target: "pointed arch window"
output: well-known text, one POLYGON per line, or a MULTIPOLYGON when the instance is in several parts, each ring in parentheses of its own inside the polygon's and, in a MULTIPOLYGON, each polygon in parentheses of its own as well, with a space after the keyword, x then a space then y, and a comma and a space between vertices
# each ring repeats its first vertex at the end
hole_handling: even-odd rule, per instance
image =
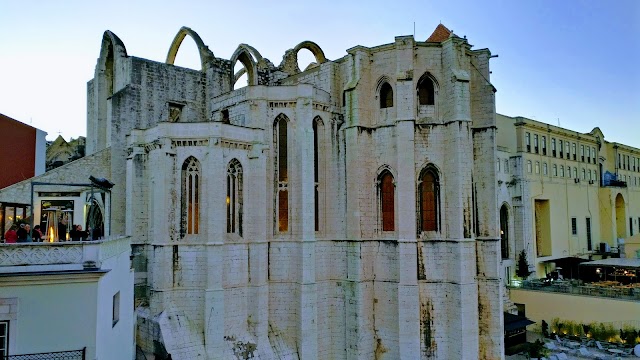
POLYGON ((419 105, 435 105, 435 89, 434 84, 432 79, 427 76, 420 80, 418 87, 418 91, 419 105))
POLYGON ((384 170, 379 176, 378 180, 380 204, 382 223, 382 231, 395 231, 395 187, 394 178, 390 171, 384 170))
POLYGON ((379 92, 380 102, 380 108, 388 108, 393 107, 393 90, 389 83, 385 82, 380 88, 380 94, 379 92))
POLYGON ((324 125, 322 119, 319 117, 315 117, 312 125, 314 140, 313 138, 314 152, 314 192, 315 200, 314 205, 314 221, 315 231, 320 231, 321 227, 321 206, 320 201, 324 198, 323 193, 324 186, 323 182, 324 178, 324 169, 323 162, 324 156, 322 144, 323 142, 323 133, 324 125))
POLYGON ((229 164, 227 170, 227 195, 226 199, 227 211, 227 233, 236 233, 240 236, 244 235, 242 227, 243 221, 243 182, 242 167, 240 163, 237 159, 232 159, 229 164))
POLYGON ((508 209, 506 205, 507 204, 503 204, 500 210, 500 229, 501 245, 501 249, 502 259, 508 259, 510 255, 509 252, 509 235, 508 226, 509 222, 508 217, 508 209))
POLYGON ((195 157, 190 157, 183 162, 182 171, 182 187, 181 206, 182 210, 181 225, 181 234, 182 238, 186 234, 199 234, 199 204, 201 173, 201 169, 199 161, 195 157))
POLYGON ((428 167, 423 169, 420 175, 418 185, 419 189, 419 224, 418 228, 420 232, 427 231, 439 231, 439 194, 440 190, 438 173, 433 167, 428 167))
POLYGON ((288 210, 289 206, 288 183, 288 118, 281 113, 276 119, 274 123, 274 147, 276 151, 275 156, 276 172, 275 176, 276 182, 276 198, 277 232, 287 232, 289 228, 288 226, 289 214, 288 210))

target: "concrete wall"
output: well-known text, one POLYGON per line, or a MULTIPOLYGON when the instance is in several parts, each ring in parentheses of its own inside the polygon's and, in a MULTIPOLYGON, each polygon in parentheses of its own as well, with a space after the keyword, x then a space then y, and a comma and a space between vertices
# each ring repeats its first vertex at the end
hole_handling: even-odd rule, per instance
POLYGON ((526 317, 540 324, 543 319, 548 323, 554 318, 584 323, 597 322, 622 322, 640 319, 640 303, 636 301, 563 294, 529 290, 509 289, 510 297, 513 302, 525 305, 526 317))

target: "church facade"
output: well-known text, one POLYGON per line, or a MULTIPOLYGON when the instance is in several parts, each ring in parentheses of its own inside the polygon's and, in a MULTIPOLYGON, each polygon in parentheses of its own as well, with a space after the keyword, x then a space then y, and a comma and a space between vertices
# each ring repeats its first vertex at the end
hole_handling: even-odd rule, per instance
POLYGON ((229 60, 215 56, 192 29, 182 27, 171 45, 165 63, 129 56, 122 41, 110 31, 105 32, 94 78, 88 84, 87 157, 109 157, 108 178, 116 184, 111 191, 110 233, 131 235, 136 276, 137 344, 142 352, 179 359, 503 359, 502 297, 495 161, 496 148, 495 91, 489 80, 490 50, 474 48, 441 25, 425 43, 410 36, 396 37, 393 43, 373 47, 355 46, 342 58, 329 62, 318 45, 308 40, 287 51, 278 67, 249 45, 241 44, 229 60), (188 35, 198 46, 202 68, 196 71, 172 65, 181 43, 188 35), (317 60, 302 72, 296 61, 300 49, 309 49, 317 60), (248 86, 234 90, 235 81, 246 73, 248 86), (238 61, 245 67, 239 73, 232 71, 238 61))

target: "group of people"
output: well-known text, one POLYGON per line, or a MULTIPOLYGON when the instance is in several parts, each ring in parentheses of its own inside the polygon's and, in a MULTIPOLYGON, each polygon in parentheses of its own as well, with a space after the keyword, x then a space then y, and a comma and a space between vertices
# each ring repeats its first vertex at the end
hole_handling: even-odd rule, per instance
POLYGON ((8 231, 4 234, 5 242, 8 243, 19 243, 38 242, 42 242, 43 235, 40 229, 40 225, 35 225, 32 232, 30 225, 22 223, 19 227, 13 224, 8 231))
MULTIPOLYGON (((4 234, 5 243, 21 243, 42 242, 44 235, 40 229, 40 225, 35 225, 32 231, 30 224, 23 223, 18 226, 14 224, 4 234)), ((69 240, 74 241, 83 241, 99 239, 100 229, 96 228, 93 232, 94 236, 90 236, 92 232, 87 230, 83 230, 81 225, 72 225, 71 229, 69 232, 69 240)), ((59 234, 59 241, 66 241, 66 228, 62 227, 62 231, 59 234)))

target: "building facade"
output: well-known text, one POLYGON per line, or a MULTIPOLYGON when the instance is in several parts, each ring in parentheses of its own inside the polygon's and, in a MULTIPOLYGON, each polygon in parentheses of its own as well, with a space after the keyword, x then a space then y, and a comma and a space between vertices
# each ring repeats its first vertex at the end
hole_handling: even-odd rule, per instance
POLYGON ((4 139, 0 142, 0 166, 3 170, 0 176, 0 189, 4 188, 18 182, 41 174, 45 172, 45 161, 46 137, 47 133, 43 131, 2 114, 0 114, 0 130, 4 139))
POLYGON ((132 359, 134 355, 133 274, 130 264, 130 238, 118 237, 112 239, 92 242, 0 244, 0 354, 1 358, 58 359, 132 359))
POLYGON ((521 117, 510 117, 497 114, 498 136, 498 150, 495 165, 497 171, 502 241, 503 277, 507 283, 515 275, 517 256, 524 249, 531 269, 538 278, 555 269, 557 261, 571 257, 590 259, 604 255, 617 256, 614 252, 624 253, 624 243, 640 230, 640 149, 606 140, 601 130, 597 128, 586 134, 521 117))
MULTIPOLYGON (((175 359, 503 359, 502 296, 494 160, 496 148, 495 89, 489 81, 489 49, 472 49, 469 43, 440 25, 426 43, 409 36, 396 37, 393 43, 373 47, 355 46, 342 58, 329 62, 318 45, 308 40, 287 51, 277 67, 250 45, 241 44, 229 60, 214 56, 195 31, 182 27, 171 45, 165 63, 129 56, 123 42, 111 32, 105 31, 94 79, 88 82, 87 156, 53 171, 69 183, 77 163, 100 164, 95 170, 116 184, 109 194, 110 233, 131 235, 137 312, 137 344, 143 353, 175 359), (187 69, 172 65, 180 45, 187 35, 197 43, 202 69, 187 69), (296 57, 302 48, 311 51, 317 60, 301 72, 296 57), (234 83, 246 73, 249 85, 238 89, 234 83), (237 61, 244 69, 234 74, 237 61)), ((26 183, 0 193, 0 199, 29 195, 26 183)))

